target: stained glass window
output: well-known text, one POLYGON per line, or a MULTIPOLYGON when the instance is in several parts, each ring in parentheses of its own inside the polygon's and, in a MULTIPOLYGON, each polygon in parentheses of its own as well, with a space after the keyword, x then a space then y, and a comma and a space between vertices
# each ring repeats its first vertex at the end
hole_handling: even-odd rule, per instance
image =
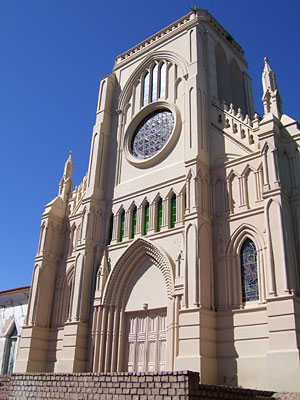
POLYGON ((148 231, 149 225, 149 203, 147 203, 144 208, 144 235, 146 235, 148 231))
POLYGON ((174 124, 174 118, 172 112, 168 110, 157 110, 147 116, 138 126, 133 136, 131 144, 131 151, 134 156, 139 159, 146 159, 154 155, 164 147, 168 140, 173 130, 174 124))
POLYGON ((137 216, 137 208, 135 207, 132 212, 132 219, 131 234, 131 238, 133 239, 136 233, 137 216))
POLYGON ((170 227, 173 228, 175 227, 176 219, 176 195, 174 194, 171 199, 171 214, 170 227))
POLYGON ((123 211, 121 215, 120 222, 120 234, 119 241, 121 242, 123 240, 125 229, 125 211, 123 211))
POLYGON ((240 252, 241 264, 242 291, 242 298, 243 302, 258 300, 259 296, 258 295, 258 287, 257 264, 257 255, 256 248, 252 240, 251 241, 248 237, 243 244, 240 252))
POLYGON ((162 200, 161 197, 157 204, 157 232, 160 232, 162 224, 162 200))
POLYGON ((157 100, 157 79, 158 69, 158 65, 156 64, 153 69, 152 72, 152 85, 151 100, 152 102, 157 100))

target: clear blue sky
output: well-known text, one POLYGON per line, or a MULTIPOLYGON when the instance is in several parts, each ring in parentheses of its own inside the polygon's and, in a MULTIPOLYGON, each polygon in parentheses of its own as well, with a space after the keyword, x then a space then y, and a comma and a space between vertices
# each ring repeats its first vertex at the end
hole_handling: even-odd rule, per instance
POLYGON ((45 205, 57 195, 58 185, 69 150, 73 151, 75 185, 80 183, 87 169, 92 128, 94 123, 99 79, 112 71, 114 57, 131 47, 189 12, 189 5, 195 5, 208 10, 243 47, 253 82, 256 110, 262 115, 261 95, 261 76, 264 55, 269 57, 271 66, 276 74, 285 113, 296 119, 300 120, 299 99, 300 77, 299 70, 300 0, 282 2, 278 0, 267 1, 175 0, 130 1, 72 0, 0 0, 0 125, 1 139, 0 154, 1 188, 0 192, 1 218, 0 241, 1 258, 0 290, 26 285, 30 284, 34 258, 38 243, 41 214, 45 205))

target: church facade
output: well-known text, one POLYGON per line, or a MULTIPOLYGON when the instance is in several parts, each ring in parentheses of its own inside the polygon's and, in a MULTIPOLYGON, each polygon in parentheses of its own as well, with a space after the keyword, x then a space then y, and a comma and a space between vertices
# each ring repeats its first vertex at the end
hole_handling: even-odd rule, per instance
POLYGON ((33 274, 27 315, 20 339, 15 368, 15 372, 98 372, 186 370, 199 371, 202 383, 221 384, 279 390, 300 391, 300 311, 299 288, 300 230, 300 165, 299 151, 300 131, 297 122, 282 113, 280 97, 274 73, 266 58, 262 77, 264 113, 263 118, 254 112, 252 88, 243 49, 205 9, 190 13, 115 59, 113 72, 101 80, 95 125, 93 131, 88 171, 81 184, 73 190, 72 177, 73 165, 71 152, 66 162, 57 197, 46 206, 42 218, 39 244, 33 274))

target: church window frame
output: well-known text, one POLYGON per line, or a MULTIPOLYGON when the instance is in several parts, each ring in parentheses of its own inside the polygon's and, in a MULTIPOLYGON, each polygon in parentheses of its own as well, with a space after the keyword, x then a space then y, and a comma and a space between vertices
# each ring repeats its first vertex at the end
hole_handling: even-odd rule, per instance
POLYGON ((150 215, 150 205, 148 201, 144 204, 143 209, 143 234, 145 237, 148 233, 149 229, 149 225, 150 219, 149 221, 150 215))
POLYGON ((175 228, 176 223, 177 219, 177 197, 175 193, 171 193, 173 194, 170 197, 170 223, 169 221, 170 227, 171 229, 175 228))
POLYGON ((162 227, 163 221, 163 201, 161 197, 160 196, 157 200, 156 205, 156 232, 160 232, 162 227))
POLYGON ((113 235, 113 231, 114 219, 114 215, 112 212, 111 215, 109 219, 109 224, 108 237, 107 244, 109 245, 111 243, 113 235))
POLYGON ((120 220, 119 235, 119 242, 122 242, 124 238, 125 234, 125 211, 123 208, 120 213, 120 217, 119 222, 120 220))
POLYGON ((147 70, 143 77, 143 82, 142 99, 142 106, 145 106, 149 104, 149 90, 150 78, 150 74, 147 70))
POLYGON ((160 63, 159 68, 159 81, 158 98, 164 99, 166 96, 167 75, 167 65, 166 61, 164 61, 160 63))
POLYGON ((181 117, 179 109, 176 105, 163 100, 158 100, 142 108, 142 110, 133 118, 129 124, 124 136, 124 155, 129 163, 136 167, 148 167, 153 165, 162 160, 171 150, 175 145, 179 136, 181 128, 181 117), (172 129, 162 147, 157 151, 146 157, 138 157, 133 154, 133 140, 138 131, 139 126, 153 113, 165 112, 163 111, 171 112, 173 117, 172 129))
POLYGON ((259 284, 258 273, 257 250, 256 246, 254 242, 250 237, 246 236, 243 241, 239 250, 240 266, 241 297, 242 303, 246 303, 259 300, 259 284))
POLYGON ((135 205, 132 209, 131 214, 131 227, 130 238, 133 240, 137 232, 137 208, 135 205))

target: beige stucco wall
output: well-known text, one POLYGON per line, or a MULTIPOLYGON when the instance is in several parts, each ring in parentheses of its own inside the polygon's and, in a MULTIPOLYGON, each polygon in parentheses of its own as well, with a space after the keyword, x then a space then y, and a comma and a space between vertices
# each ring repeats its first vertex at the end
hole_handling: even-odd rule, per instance
POLYGON ((228 34, 204 9, 189 14, 117 58, 112 73, 100 81, 96 120, 93 131, 88 172, 80 186, 72 191, 72 154, 67 160, 57 197, 47 205, 42 217, 41 232, 34 270, 26 324, 21 338, 16 369, 20 371, 122 371, 127 368, 159 368, 200 371, 202 382, 245 386, 275 390, 299 391, 299 269, 297 260, 299 256, 299 161, 298 142, 300 138, 297 122, 282 114, 279 92, 269 85, 274 74, 266 59, 263 80, 265 115, 261 117, 254 113, 251 84, 242 50, 238 43, 226 39, 228 34), (171 136, 160 152, 145 160, 137 160, 131 153, 131 140, 137 126, 150 112, 161 109, 170 110, 176 120, 171 136), (240 251, 246 237, 253 242, 257 253, 258 299, 244 303, 242 297, 240 251), (143 106, 143 88, 145 73, 151 74, 155 63, 165 63, 167 71, 165 95, 143 106), (156 229, 158 198, 163 202, 163 217, 160 232, 156 229), (171 197, 176 194, 176 225, 171 228, 171 197), (145 236, 143 230, 145 206, 149 202, 149 229, 145 236), (137 207, 136 237, 131 237, 133 207, 137 207), (131 344, 140 358, 137 367, 128 354, 131 344), (143 346, 151 348, 160 361, 148 360, 143 346), (125 214, 124 236, 120 241, 121 215, 125 214), (113 214, 112 241, 108 243, 111 213, 113 214), (130 317, 133 325, 128 327, 130 317))

